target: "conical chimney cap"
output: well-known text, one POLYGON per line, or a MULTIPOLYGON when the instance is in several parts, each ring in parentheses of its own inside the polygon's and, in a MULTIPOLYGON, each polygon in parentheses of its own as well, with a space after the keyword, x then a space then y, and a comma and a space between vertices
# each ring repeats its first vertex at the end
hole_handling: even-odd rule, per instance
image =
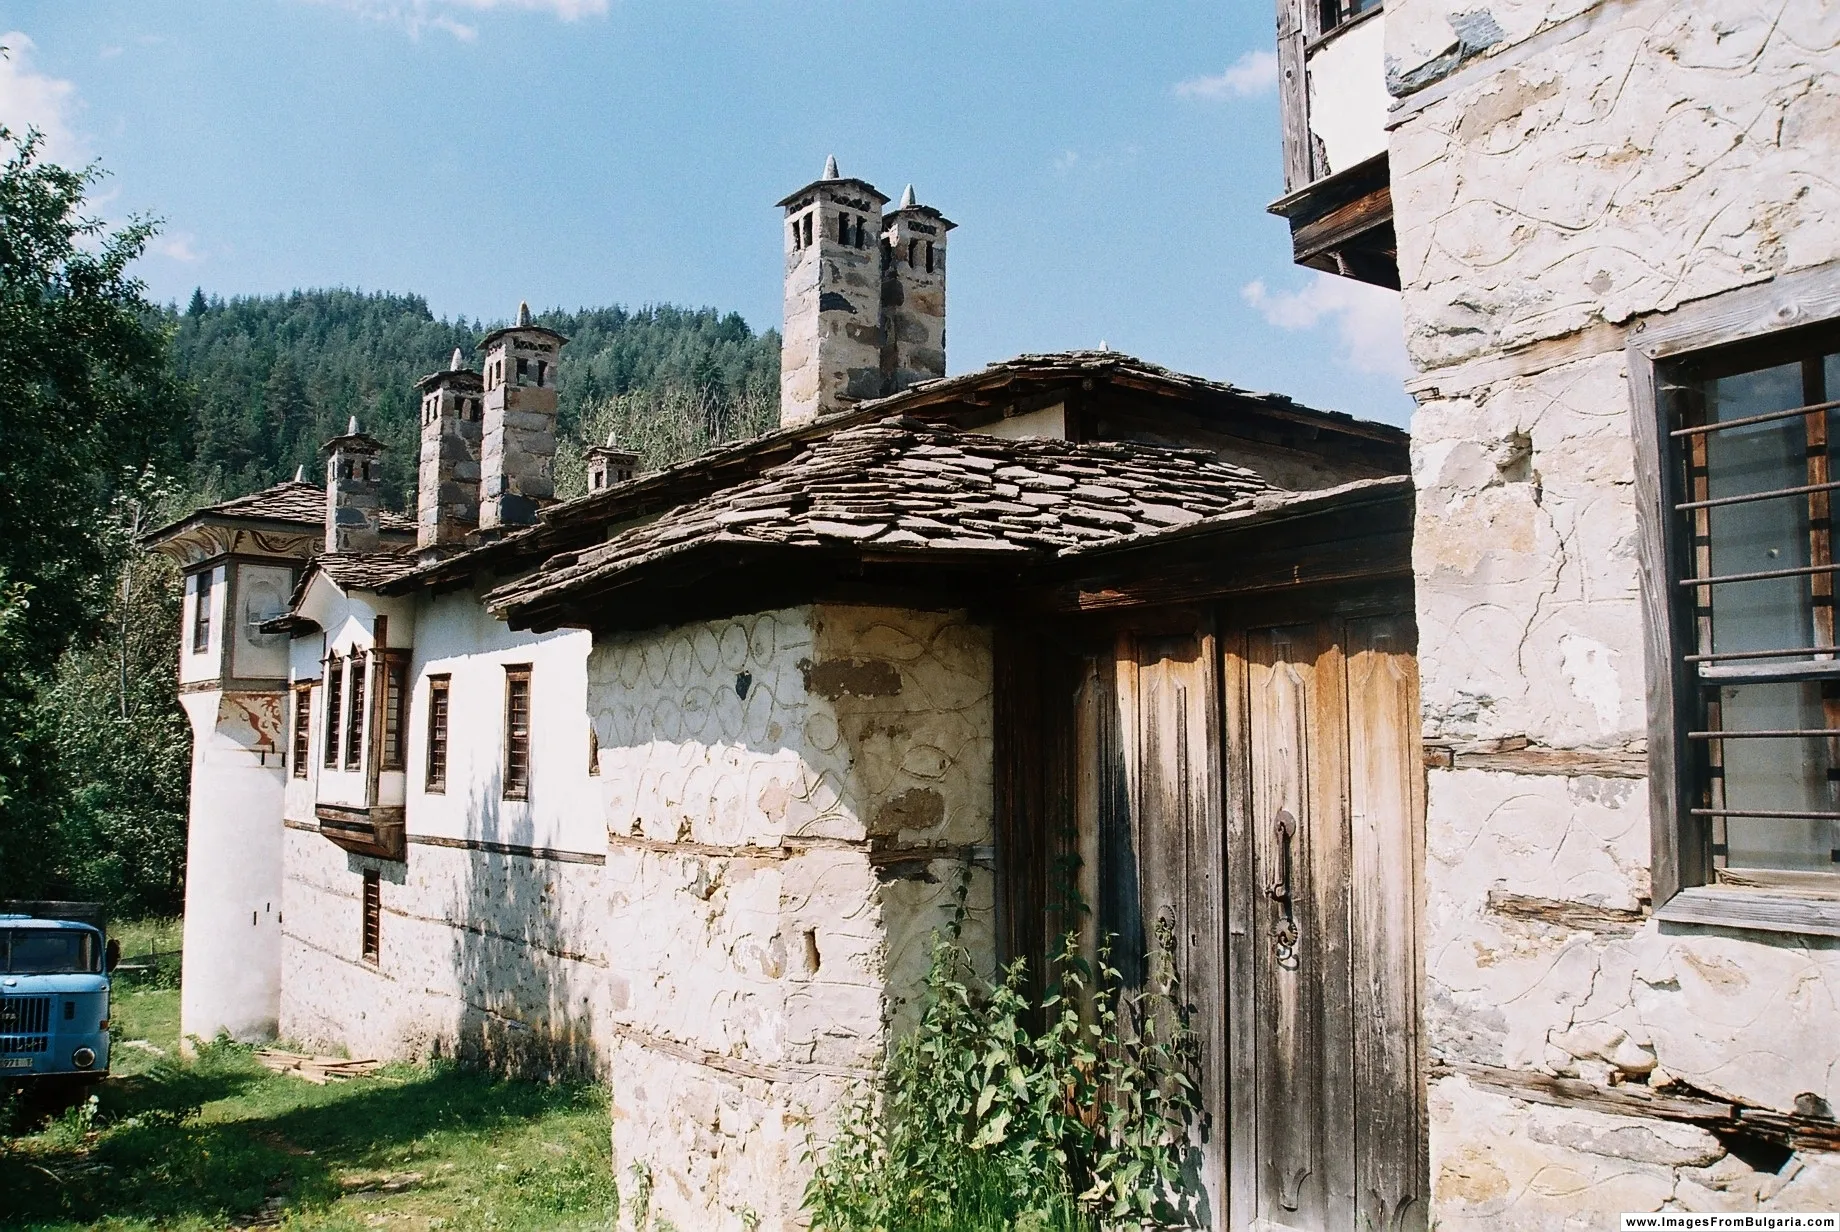
POLYGON ((297 483, 306 482, 305 468, 304 464, 300 464, 297 468, 293 481, 297 483))
POLYGON ((521 327, 528 326, 531 324, 531 314, 527 301, 520 301, 516 320, 516 324, 521 327))
POLYGON ((459 371, 463 369, 464 363, 462 352, 460 348, 456 347, 453 351, 450 361, 450 371, 459 371))
POLYGON ((346 435, 354 436, 360 434, 360 430, 358 420, 356 416, 352 415, 349 419, 347 432, 346 435))
POLYGON ((822 179, 827 180, 836 180, 841 178, 837 163, 834 154, 827 157, 822 179))
POLYGON ((910 182, 905 188, 899 203, 899 208, 904 209, 913 208, 916 204, 915 194, 913 186, 910 182))
POLYGON ((605 442, 606 446, 611 447, 618 447, 617 435, 617 431, 610 429, 605 442))

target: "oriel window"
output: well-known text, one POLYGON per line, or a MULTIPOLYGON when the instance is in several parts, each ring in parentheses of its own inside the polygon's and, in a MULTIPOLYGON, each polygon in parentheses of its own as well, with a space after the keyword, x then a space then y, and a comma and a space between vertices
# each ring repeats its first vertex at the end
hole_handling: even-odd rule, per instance
POLYGON ((350 695, 349 714, 345 729, 344 768, 347 772, 361 769, 365 720, 364 712, 367 678, 367 662, 355 652, 347 663, 350 678, 349 691, 350 695))
POLYGON ((193 653, 205 653, 209 649, 214 570, 207 570, 196 575, 193 615, 191 627, 190 648, 193 653))
POLYGON ((340 748, 340 727, 343 687, 343 664, 338 654, 332 654, 327 657, 323 670, 325 682, 325 709, 322 748, 323 765, 327 768, 337 768, 340 748))
POLYGON ((505 720, 505 757, 503 771, 503 797, 509 799, 526 799, 528 794, 530 779, 530 729, 531 671, 529 665, 506 667, 505 720))
POLYGON ((1682 702, 1686 734, 1688 841, 1703 843, 1721 880, 1729 869, 1840 873, 1840 654, 1836 645, 1832 512, 1840 471, 1840 331, 1825 326, 1821 331, 1696 356, 1672 367, 1662 388, 1669 403, 1668 437, 1673 447, 1676 562, 1675 642, 1687 687, 1682 702))
POLYGON ((407 728, 407 661, 399 654, 392 653, 385 656, 382 661, 383 683, 385 692, 383 712, 383 726, 380 770, 399 771, 405 768, 407 728))

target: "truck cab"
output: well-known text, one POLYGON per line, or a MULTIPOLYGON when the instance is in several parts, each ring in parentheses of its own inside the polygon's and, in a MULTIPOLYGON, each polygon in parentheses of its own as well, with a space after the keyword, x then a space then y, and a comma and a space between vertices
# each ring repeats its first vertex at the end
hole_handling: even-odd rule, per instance
POLYGON ((17 914, 0 914, 0 1085, 54 1078, 82 1082, 96 1082, 107 1076, 110 1062, 110 970, 113 954, 101 928, 90 923, 17 914))

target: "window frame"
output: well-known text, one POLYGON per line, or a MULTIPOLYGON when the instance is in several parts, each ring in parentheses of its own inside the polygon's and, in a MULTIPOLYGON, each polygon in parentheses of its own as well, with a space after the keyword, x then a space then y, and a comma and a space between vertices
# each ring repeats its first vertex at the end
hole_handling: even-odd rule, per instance
POLYGON ((532 756, 534 744, 531 728, 534 711, 531 664, 505 664, 505 678, 503 720, 503 755, 501 767, 501 798, 508 800, 528 800, 532 775, 532 756), (521 743, 522 747, 522 779, 515 774, 519 741, 515 720, 516 686, 521 683, 523 687, 524 708, 521 743))
POLYGON ((343 658, 335 652, 330 652, 322 664, 322 675, 325 682, 325 708, 321 757, 323 769, 338 770, 341 744, 341 712, 343 708, 343 658))
POLYGON ((1736 344, 1766 342, 1770 337, 1814 325, 1840 323, 1840 262, 1727 292, 1636 323, 1626 337, 1639 535, 1638 574, 1643 623, 1648 712, 1648 781, 1652 833, 1651 880, 1655 916, 1665 922, 1840 937, 1840 875, 1813 873, 1762 877, 1747 885, 1720 883, 1712 866, 1708 825, 1691 814, 1695 794, 1688 736, 1696 686, 1680 649, 1692 632, 1678 629, 1677 565, 1686 546, 1674 505, 1685 498, 1675 490, 1663 384, 1676 364, 1698 353, 1736 344))
POLYGON ((369 684, 370 656, 357 652, 356 648, 346 661, 348 674, 345 684, 347 720, 343 733, 342 769, 348 773, 361 772, 364 767, 365 746, 364 742, 367 726, 367 702, 372 694, 369 684))
POLYGON ((360 952, 363 961, 374 966, 380 965, 381 937, 381 872, 375 868, 366 868, 362 871, 361 893, 360 952))
POLYGON ((378 750, 379 769, 384 772, 398 772, 406 770, 410 708, 409 702, 412 685, 409 676, 409 660, 407 651, 386 649, 376 652, 380 680, 378 750))
POLYGON ((309 682, 295 684, 292 691, 294 708, 290 742, 290 753, 292 757, 291 776, 298 779, 307 779, 310 775, 312 716, 311 702, 313 685, 309 682))
POLYGON ((212 621, 212 609, 215 591, 215 565, 194 574, 192 619, 190 633, 190 653, 196 655, 209 653, 212 621))
POLYGON ((426 794, 445 794, 450 747, 451 701, 451 677, 448 673, 428 676, 427 729, 425 736, 424 778, 423 789, 426 794), (436 698, 440 700, 438 724, 436 698))

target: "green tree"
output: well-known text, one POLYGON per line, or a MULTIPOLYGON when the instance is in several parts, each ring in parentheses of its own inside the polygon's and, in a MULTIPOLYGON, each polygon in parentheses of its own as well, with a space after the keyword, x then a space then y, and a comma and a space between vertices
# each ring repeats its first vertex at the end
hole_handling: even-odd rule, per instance
POLYGON ((166 362, 166 340, 159 316, 128 269, 154 231, 150 220, 134 220, 115 232, 81 212, 100 169, 71 170, 41 161, 38 133, 19 137, 0 126, 0 145, 11 149, 0 169, 0 891, 45 891, 56 853, 46 848, 59 816, 55 745, 35 696, 66 647, 92 637, 105 618, 112 549, 101 528, 122 477, 166 456, 180 408, 166 362))
POLYGON ((55 755, 60 812, 54 820, 53 880, 66 894, 109 903, 116 913, 140 915, 178 911, 182 901, 191 730, 174 694, 182 581, 169 559, 139 550, 138 538, 173 514, 175 508, 150 470, 119 494, 101 529, 111 552, 113 583, 108 589, 106 618, 91 638, 66 650, 39 696, 39 725, 55 755))

